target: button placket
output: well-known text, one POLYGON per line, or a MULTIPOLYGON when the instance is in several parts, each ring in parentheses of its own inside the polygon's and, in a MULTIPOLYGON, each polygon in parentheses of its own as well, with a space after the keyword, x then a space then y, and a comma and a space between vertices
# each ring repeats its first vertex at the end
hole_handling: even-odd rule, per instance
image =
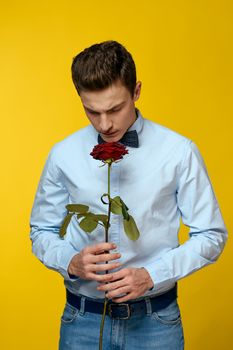
MULTIPOLYGON (((111 198, 113 198, 117 196, 119 196, 119 186, 120 166, 120 162, 118 163, 113 163, 112 166, 114 166, 114 167, 111 172, 111 198)), ((110 227, 110 237, 111 241, 115 243, 118 247, 120 242, 119 231, 119 223, 120 225, 119 219, 119 215, 111 213, 111 217, 110 222, 111 226, 110 227)))

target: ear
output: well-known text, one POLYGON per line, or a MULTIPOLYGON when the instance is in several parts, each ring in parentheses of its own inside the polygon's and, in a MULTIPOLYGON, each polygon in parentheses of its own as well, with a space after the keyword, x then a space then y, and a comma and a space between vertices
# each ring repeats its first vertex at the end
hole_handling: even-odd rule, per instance
POLYGON ((141 91, 141 87, 142 85, 141 81, 139 81, 136 83, 133 99, 135 103, 138 99, 139 99, 141 91))

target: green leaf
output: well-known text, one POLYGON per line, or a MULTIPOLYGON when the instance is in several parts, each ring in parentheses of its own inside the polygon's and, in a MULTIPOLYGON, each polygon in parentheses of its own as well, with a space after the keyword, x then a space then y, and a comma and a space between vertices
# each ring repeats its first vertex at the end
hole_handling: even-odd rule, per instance
POLYGON ((82 215, 89 219, 93 220, 94 221, 98 221, 96 219, 96 215, 95 214, 91 212, 86 212, 88 213, 83 213, 82 215))
POLYGON ((71 213, 68 213, 64 219, 59 231, 59 233, 60 237, 64 237, 66 233, 67 228, 70 222, 72 217, 75 214, 71 213))
POLYGON ((87 217, 83 219, 79 224, 80 226, 85 232, 90 233, 97 227, 98 223, 98 222, 91 219, 87 217))
POLYGON ((66 205, 66 207, 69 212, 73 212, 84 213, 88 211, 89 207, 85 205, 81 204, 70 204, 66 205))
POLYGON ((138 239, 140 235, 140 233, 132 216, 130 214, 129 216, 129 220, 125 220, 124 218, 123 223, 125 232, 129 239, 134 240, 134 241, 138 239))
POLYGON ((107 223, 108 219, 108 215, 102 214, 96 214, 95 217, 98 221, 100 221, 104 223, 107 223))
POLYGON ((128 209, 124 202, 121 200, 122 208, 122 214, 124 219, 128 221, 130 217, 127 211, 128 209))
POLYGON ((111 212, 118 215, 122 215, 122 204, 121 200, 119 196, 117 196, 111 199, 111 212))
POLYGON ((124 204, 123 200, 118 196, 111 199, 111 212, 115 214, 122 215, 125 220, 129 220, 129 215, 127 211, 129 210, 125 203, 124 204))
POLYGON ((78 219, 79 219, 86 216, 84 213, 82 214, 76 214, 77 218, 78 219))
POLYGON ((96 215, 90 212, 86 212, 84 213, 80 213, 76 214, 78 219, 82 217, 94 218, 95 216, 96 215))
POLYGON ((97 222, 98 220, 98 224, 100 220, 106 228, 107 226, 109 227, 111 226, 110 223, 108 225, 108 215, 102 214, 97 214, 95 215, 97 222))
MULTIPOLYGON (((106 226, 108 221, 108 216, 104 214, 94 214, 90 212, 87 213, 79 214, 77 214, 77 218, 79 219, 83 217, 88 218, 88 220, 91 220, 97 223, 98 224, 100 220, 102 222, 104 226, 106 226)), ((110 223, 109 226, 110 228, 110 223)))
POLYGON ((120 197, 121 204, 125 206, 125 207, 128 212, 129 209, 120 197))

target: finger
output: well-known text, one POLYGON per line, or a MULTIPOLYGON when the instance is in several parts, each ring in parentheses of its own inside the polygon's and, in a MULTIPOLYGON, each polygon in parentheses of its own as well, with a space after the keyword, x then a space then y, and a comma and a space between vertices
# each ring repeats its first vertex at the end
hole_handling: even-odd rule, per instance
POLYGON ((97 289, 101 291, 109 291, 114 290, 121 287, 125 285, 125 284, 124 280, 122 280, 115 282, 111 282, 107 284, 102 284, 98 285, 97 289))
POLYGON ((101 253, 103 251, 107 251, 118 248, 117 247, 116 244, 107 242, 109 243, 103 242, 105 243, 99 243, 95 245, 89 246, 85 248, 86 253, 97 254, 101 253))
POLYGON ((132 292, 127 293, 125 296, 123 296, 115 298, 112 299, 113 302, 118 303, 123 303, 136 298, 136 295, 132 292))
POLYGON ((112 280, 113 281, 121 280, 122 279, 129 275, 128 269, 124 268, 125 269, 122 269, 111 274, 113 275, 112 280))
POLYGON ((116 263, 106 264, 95 264, 90 266, 90 270, 94 272, 106 271, 118 268, 121 264, 118 262, 114 262, 116 263))
POLYGON ((93 275, 92 280, 94 280, 100 283, 106 283, 110 282, 112 278, 112 274, 106 274, 100 275, 102 274, 97 274, 93 273, 92 275, 92 277, 93 275))
POLYGON ((102 250, 94 253, 96 254, 94 255, 100 255, 106 252, 107 251, 102 250))
POLYGON ((121 287, 111 291, 106 294, 106 297, 110 299, 121 298, 123 297, 122 294, 125 294, 130 292, 130 287, 128 286, 123 286, 121 287))
POLYGON ((122 256, 121 255, 120 253, 110 253, 112 254, 108 253, 110 254, 93 255, 91 258, 91 259, 93 263, 104 262, 118 259, 122 256))

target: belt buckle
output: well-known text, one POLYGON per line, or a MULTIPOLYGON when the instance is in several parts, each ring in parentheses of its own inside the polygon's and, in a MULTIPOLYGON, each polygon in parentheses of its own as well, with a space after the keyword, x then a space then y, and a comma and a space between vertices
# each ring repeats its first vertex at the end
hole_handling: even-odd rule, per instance
POLYGON ((130 318, 131 314, 130 308, 129 304, 125 303, 115 304, 112 303, 108 304, 108 313, 111 318, 113 318, 125 320, 130 318), (114 317, 114 307, 116 308, 123 307, 121 306, 125 307, 126 312, 126 316, 120 316, 114 317))

